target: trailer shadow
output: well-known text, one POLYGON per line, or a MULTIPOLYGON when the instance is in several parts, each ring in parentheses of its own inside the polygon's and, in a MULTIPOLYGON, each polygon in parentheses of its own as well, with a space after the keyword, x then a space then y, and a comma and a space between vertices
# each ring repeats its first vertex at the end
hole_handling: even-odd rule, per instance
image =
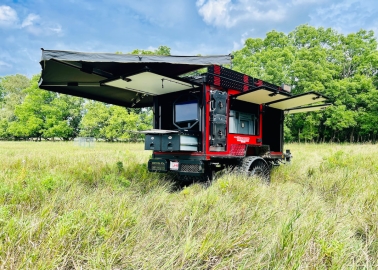
POLYGON ((203 189, 207 189, 208 188, 218 179, 224 175, 228 174, 230 172, 226 170, 222 170, 224 171, 219 171, 215 173, 212 180, 208 179, 208 177, 192 177, 194 176, 187 177, 183 177, 178 175, 174 173, 167 173, 165 177, 166 181, 168 181, 172 183, 172 187, 171 191, 174 193, 175 192, 179 192, 183 190, 185 188, 196 184, 200 185, 203 189))

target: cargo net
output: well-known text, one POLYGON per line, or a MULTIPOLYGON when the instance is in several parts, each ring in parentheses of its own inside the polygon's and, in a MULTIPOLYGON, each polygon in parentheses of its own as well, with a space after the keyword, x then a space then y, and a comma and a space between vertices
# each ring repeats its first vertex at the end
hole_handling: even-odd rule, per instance
POLYGON ((198 173, 200 170, 200 164, 181 164, 181 166, 180 171, 183 172, 189 172, 198 173))

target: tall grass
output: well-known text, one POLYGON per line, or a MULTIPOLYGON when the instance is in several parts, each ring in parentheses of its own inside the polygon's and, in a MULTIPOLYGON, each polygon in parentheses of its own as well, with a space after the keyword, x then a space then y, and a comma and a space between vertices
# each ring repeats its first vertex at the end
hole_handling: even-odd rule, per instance
POLYGON ((294 156, 293 163, 274 169, 270 186, 262 184, 256 179, 237 178, 231 175, 222 175, 207 189, 197 183, 177 191, 165 174, 152 174, 147 171, 146 164, 151 152, 142 150, 142 144, 111 144, 99 143, 93 148, 81 148, 69 143, 0 142, 0 267, 6 269, 231 269, 302 269, 377 268, 378 261, 378 145, 336 145, 294 144, 288 145, 294 156))

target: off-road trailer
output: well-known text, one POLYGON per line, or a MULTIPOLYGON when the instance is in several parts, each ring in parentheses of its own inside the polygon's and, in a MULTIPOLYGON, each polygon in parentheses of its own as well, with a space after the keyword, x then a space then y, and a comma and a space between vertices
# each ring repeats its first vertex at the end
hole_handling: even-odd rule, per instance
POLYGON ((174 171, 181 180, 212 179, 214 172, 229 167, 240 173, 258 174, 268 181, 271 167, 291 158, 290 151, 283 152, 283 127, 284 115, 288 114, 321 110, 331 104, 324 103, 328 99, 320 93, 312 92, 293 96, 286 85, 278 86, 220 66, 231 63, 231 56, 170 56, 126 55, 102 53, 87 53, 63 51, 42 50, 42 73, 39 88, 127 107, 153 107, 153 129, 145 131, 145 149, 153 151, 152 159, 148 161, 148 171, 165 173, 174 171), (187 76, 183 75, 201 68, 207 68, 207 72, 197 76, 187 76))

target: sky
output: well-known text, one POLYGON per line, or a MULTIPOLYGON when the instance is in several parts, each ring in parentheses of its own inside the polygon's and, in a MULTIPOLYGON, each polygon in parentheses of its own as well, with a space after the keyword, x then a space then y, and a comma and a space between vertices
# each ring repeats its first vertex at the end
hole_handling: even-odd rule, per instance
POLYGON ((127 53, 136 49, 153 50, 162 45, 170 47, 172 55, 200 55, 228 54, 243 47, 244 41, 248 38, 264 38, 267 32, 274 30, 286 33, 293 31, 298 25, 307 24, 317 27, 330 27, 343 34, 356 32, 361 29, 372 30, 378 34, 378 0, 103 0, 0 0, 0 77, 8 75, 21 74, 30 77, 40 72, 41 49, 92 52, 119 52, 127 53))

